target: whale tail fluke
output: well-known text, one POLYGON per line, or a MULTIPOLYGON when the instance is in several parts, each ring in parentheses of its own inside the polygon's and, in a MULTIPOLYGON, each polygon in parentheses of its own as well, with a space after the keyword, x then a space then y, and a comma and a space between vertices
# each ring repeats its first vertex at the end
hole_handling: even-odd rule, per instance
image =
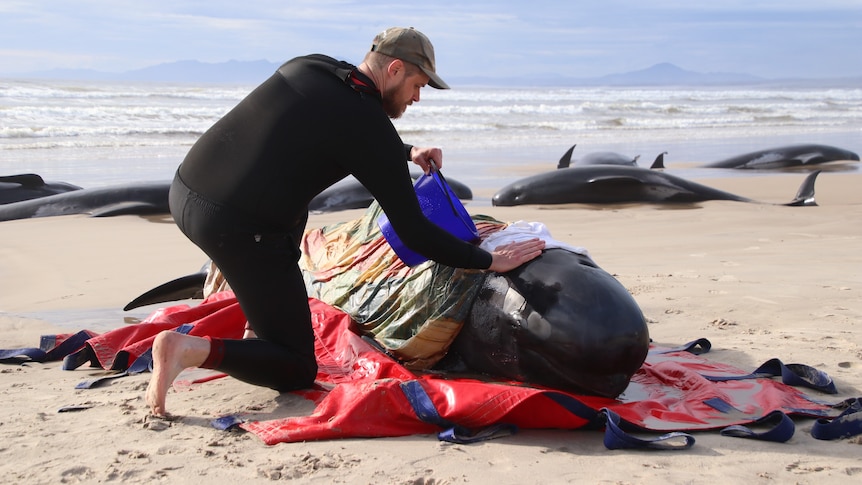
POLYGON ((817 170, 808 175, 800 186, 794 199, 790 202, 782 205, 791 206, 817 206, 815 198, 815 182, 817 177, 822 171, 817 170))

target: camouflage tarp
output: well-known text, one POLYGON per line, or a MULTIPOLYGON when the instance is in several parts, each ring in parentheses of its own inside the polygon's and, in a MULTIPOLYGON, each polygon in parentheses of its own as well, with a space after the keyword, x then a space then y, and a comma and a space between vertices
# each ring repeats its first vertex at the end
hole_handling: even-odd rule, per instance
MULTIPOLYGON (((411 268, 401 262, 380 232, 376 221, 382 211, 375 201, 360 219, 306 231, 302 247, 303 256, 300 261, 309 295, 345 311, 358 323, 362 330, 369 333, 409 369, 424 369, 430 367, 443 357, 463 324, 485 277, 485 271, 452 268, 430 261, 411 268)), ((485 216, 471 216, 482 238, 504 228, 507 224, 485 216)))

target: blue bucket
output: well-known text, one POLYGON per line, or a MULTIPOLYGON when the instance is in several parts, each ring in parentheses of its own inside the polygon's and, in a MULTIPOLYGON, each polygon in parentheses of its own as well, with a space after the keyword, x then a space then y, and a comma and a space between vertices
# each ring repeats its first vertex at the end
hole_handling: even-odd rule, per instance
MULTIPOLYGON (((467 242, 476 242, 479 238, 479 234, 469 214, 443 177, 439 171, 433 171, 428 175, 422 174, 413 185, 421 210, 430 221, 451 234, 467 242)), ((412 267, 427 261, 427 258, 411 250, 404 245, 391 226, 385 213, 379 216, 377 222, 380 229, 385 238, 396 254, 405 264, 412 267)))

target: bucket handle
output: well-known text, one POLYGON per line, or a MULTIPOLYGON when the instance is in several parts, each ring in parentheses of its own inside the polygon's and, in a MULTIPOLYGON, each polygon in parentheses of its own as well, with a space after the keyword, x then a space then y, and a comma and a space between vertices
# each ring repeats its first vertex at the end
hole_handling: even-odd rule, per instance
POLYGON ((437 166, 434 160, 429 160, 430 165, 433 169, 433 171, 437 176, 436 178, 432 172, 432 176, 440 187, 445 195, 454 215, 459 216, 457 209, 452 199, 451 192, 447 183, 442 173, 437 166))

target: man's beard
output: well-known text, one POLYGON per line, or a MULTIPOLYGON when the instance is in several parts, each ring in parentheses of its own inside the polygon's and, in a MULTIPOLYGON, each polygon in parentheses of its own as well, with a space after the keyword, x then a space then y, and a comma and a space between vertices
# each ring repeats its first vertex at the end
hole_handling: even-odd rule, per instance
POLYGON ((386 114, 392 119, 396 119, 401 117, 406 110, 406 105, 398 103, 391 98, 392 97, 383 96, 382 100, 383 108, 386 114))
POLYGON ((388 87, 385 91, 381 93, 382 103, 384 111, 391 119, 396 119, 401 117, 406 110, 407 106, 408 105, 397 102, 398 95, 403 84, 399 82, 397 85, 388 87))

